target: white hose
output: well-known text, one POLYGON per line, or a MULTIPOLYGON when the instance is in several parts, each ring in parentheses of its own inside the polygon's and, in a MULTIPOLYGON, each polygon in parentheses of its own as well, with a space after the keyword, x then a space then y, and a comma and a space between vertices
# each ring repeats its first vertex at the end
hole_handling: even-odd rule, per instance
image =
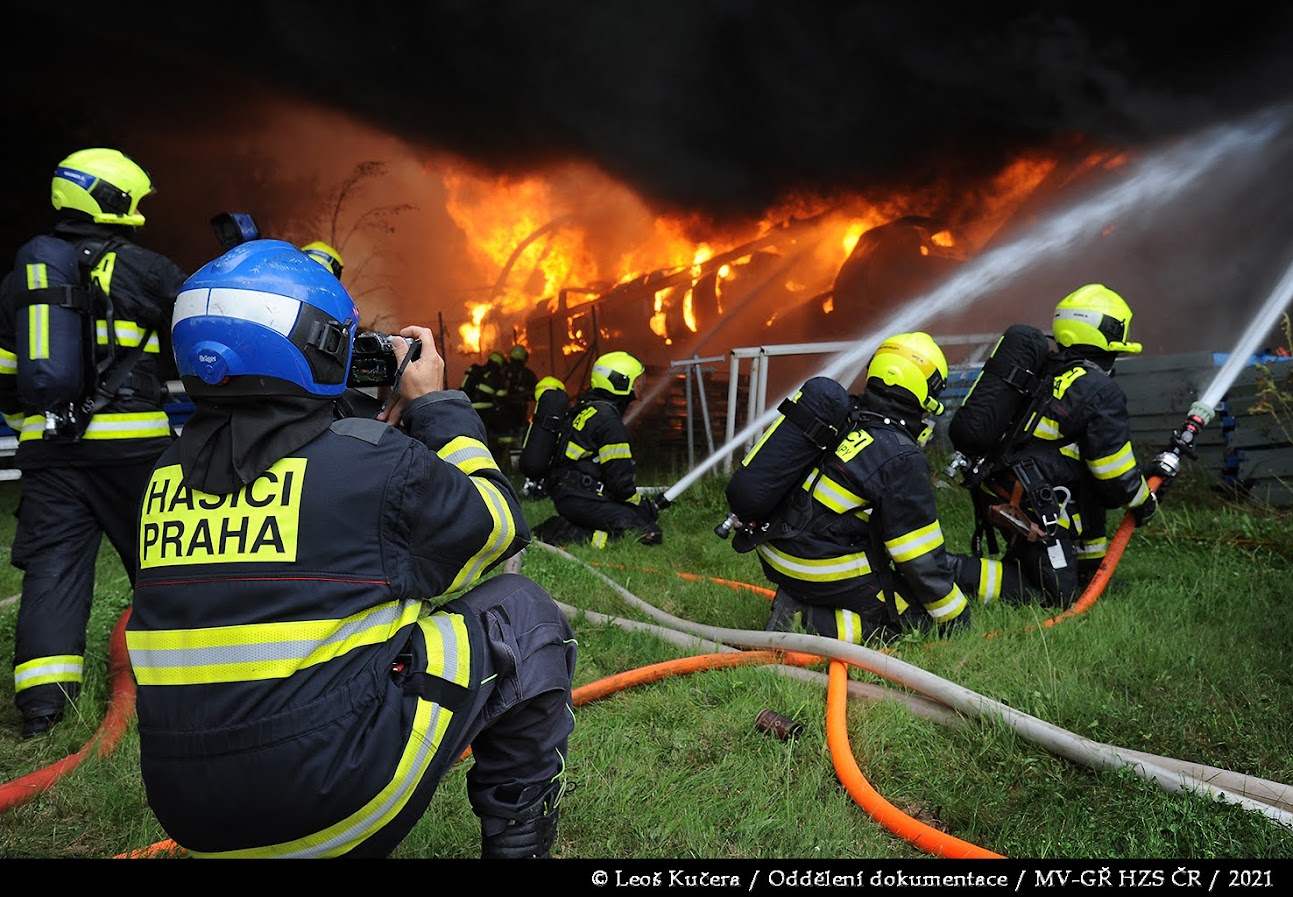
POLYGON ((1026 739, 1061 757, 1094 769, 1129 769, 1143 779, 1154 782, 1166 791, 1197 793, 1256 812, 1289 829, 1293 827, 1293 790, 1286 785, 1219 770, 1201 777, 1188 771, 1198 766, 1093 741, 1040 720, 881 652, 821 636, 712 627, 683 620, 659 610, 568 552, 537 540, 530 544, 581 564, 614 589, 624 600, 666 627, 729 645, 790 650, 841 660, 920 693, 967 716, 995 718, 1026 739), (1257 787, 1253 793, 1215 783, 1222 780, 1257 787), (1273 804, 1257 795, 1273 798, 1273 804))

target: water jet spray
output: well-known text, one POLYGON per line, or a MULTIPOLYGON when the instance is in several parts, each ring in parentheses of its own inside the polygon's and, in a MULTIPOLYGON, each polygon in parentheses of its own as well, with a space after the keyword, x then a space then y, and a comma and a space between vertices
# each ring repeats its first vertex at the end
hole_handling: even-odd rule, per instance
MULTIPOLYGON (((954 307, 964 308, 1038 264, 1040 260, 1099 238, 1108 223, 1151 204, 1166 204, 1224 162, 1240 162, 1257 154, 1284 131, 1290 119, 1290 109, 1281 107, 1258 114, 1245 122, 1216 127, 1151 154, 1131 166, 1126 179, 1043 221, 1018 239, 974 258, 936 288, 888 316, 882 325, 856 340, 854 349, 838 354, 815 375, 836 379, 843 373, 860 366, 884 334, 922 329, 921 322, 954 307)), ((661 494, 660 501, 669 502, 772 422, 777 412, 775 405, 751 421, 725 444, 661 494)), ((1218 391, 1215 383, 1200 401, 1210 409, 1229 385, 1227 381, 1218 391)), ((1228 372, 1231 383, 1243 364, 1232 357, 1217 378, 1218 384, 1228 372)), ((1293 269, 1280 284, 1283 291, 1293 291, 1293 269)), ((1256 320, 1250 328, 1254 346, 1263 333, 1256 320)))

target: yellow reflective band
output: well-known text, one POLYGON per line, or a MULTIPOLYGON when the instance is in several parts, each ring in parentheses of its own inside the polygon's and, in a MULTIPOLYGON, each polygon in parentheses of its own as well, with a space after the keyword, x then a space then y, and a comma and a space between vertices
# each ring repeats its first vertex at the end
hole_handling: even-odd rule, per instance
POLYGON ((133 671, 139 685, 170 686, 259 681, 285 678, 300 670, 326 662, 363 646, 379 644, 393 637, 399 629, 416 621, 422 609, 421 601, 387 602, 343 619, 282 622, 187 630, 127 631, 126 640, 133 671))
POLYGON ((944 540, 939 524, 937 520, 929 525, 913 530, 894 539, 885 541, 885 546, 893 560, 900 563, 914 559, 935 549, 943 544, 944 540))
POLYGON ((183 485, 183 471, 178 463, 155 470, 144 495, 139 536, 139 555, 141 568, 215 563, 290 562, 296 559, 301 501, 307 462, 305 458, 282 458, 263 474, 233 494, 213 495, 183 485))
POLYGON ((598 463, 604 463, 614 460, 631 460, 632 456, 628 443, 619 443, 617 444, 607 444, 601 447, 598 452, 598 463))
POLYGON ((82 656, 74 655, 54 655, 31 660, 16 666, 14 673, 14 690, 18 693, 34 686, 56 683, 83 683, 84 660, 82 656))
POLYGON ((28 338, 27 357, 31 360, 46 360, 50 358, 49 337, 49 305, 30 305, 28 309, 28 338))
POLYGON ((478 440, 464 436, 453 439, 436 453, 439 457, 469 475, 482 470, 499 470, 497 463, 485 445, 478 440))
MULTIPOLYGON (((100 412, 92 418, 82 438, 92 440, 135 439, 165 437, 171 434, 170 422, 164 411, 123 413, 109 412, 100 412)), ((46 421, 43 415, 29 415, 21 419, 20 442, 42 439, 46 421)), ((19 426, 9 423, 13 429, 20 430, 19 426)))
POLYGON ((1146 482, 1142 476, 1141 481, 1136 494, 1128 504, 1128 508, 1136 508, 1142 505, 1148 500, 1151 493, 1146 482))
POLYGON ((871 569, 867 556, 863 552, 847 554, 823 559, 805 559, 790 555, 766 542, 755 547, 760 557, 774 569, 787 576, 804 581, 830 582, 859 577, 870 573, 871 569))
MULTIPOLYGON (((751 461, 766 442, 778 428, 786 418, 779 416, 767 430, 763 434, 747 454, 742 462, 742 466, 748 466, 751 461)), ((791 401, 797 401, 802 393, 797 393, 791 401)))
POLYGON ((609 532, 602 530, 595 530, 591 540, 591 544, 598 549, 605 549, 609 536, 609 532))
MULTIPOLYGON (((124 347, 133 347, 139 345, 147 329, 132 321, 114 321, 114 336, 117 344, 124 347)), ((107 346, 107 321, 99 318, 96 322, 96 340, 99 345, 107 346)), ((160 340, 158 335, 155 331, 149 338, 145 346, 145 352, 152 353, 160 353, 160 340)))
POLYGON ((1001 561, 989 559, 979 559, 980 567, 980 573, 978 583, 978 594, 980 603, 986 605, 990 604, 1001 597, 1003 584, 1004 565, 1001 561))
POLYGON ((1108 548, 1108 542, 1106 538, 1096 539, 1096 540, 1077 542, 1075 547, 1077 556, 1080 560, 1088 560, 1101 559, 1106 556, 1108 548))
POLYGON ((925 609, 935 621, 939 623, 949 621, 960 615, 968 605, 968 601, 958 586, 954 585, 945 597, 931 604, 924 604, 925 609))
MULTIPOLYGON (((419 698, 411 732, 391 779, 383 789, 363 806, 344 819, 312 835, 268 846, 221 852, 216 854, 189 850, 194 857, 253 858, 281 857, 294 858, 336 857, 346 853, 381 829, 403 810, 438 753, 453 713, 435 703, 419 698)), ((425 633, 430 657, 428 671, 467 687, 470 683, 461 660, 468 655, 466 632, 459 615, 438 614, 417 621, 425 633), (459 662, 437 669, 436 664, 438 658, 456 658, 459 662), (454 647, 445 649, 444 643, 451 640, 454 647)))
POLYGON ((102 412, 93 416, 82 438, 93 440, 152 438, 169 436, 171 432, 169 419, 164 411, 150 412, 110 413, 102 412))
POLYGON ((1051 441, 1063 438, 1057 422, 1051 418, 1043 416, 1038 423, 1033 431, 1033 435, 1040 439, 1051 441))
POLYGON ((48 287, 48 282, 47 265, 44 263, 31 263, 26 266, 27 289, 30 290, 42 289, 48 287))
POLYGON ((867 503, 866 499, 837 482, 824 472, 814 485, 811 481, 813 474, 810 472, 809 479, 805 481, 804 487, 812 485, 812 498, 834 512, 841 514, 847 513, 867 503))
POLYGON ((498 485, 481 478, 472 478, 472 482, 478 491, 492 521, 491 531, 484 545, 460 570, 447 590, 451 592, 466 586, 481 576, 489 565, 498 560, 510 545, 516 533, 515 523, 509 505, 498 485))
POLYGON ((1087 462, 1088 470, 1098 479, 1105 480, 1114 479, 1135 468, 1135 458, 1131 443, 1127 442, 1114 454, 1087 462))
POLYGON ((15 414, 4 414, 3 417, 5 423, 8 427, 16 432, 21 433, 24 426, 24 417, 19 413, 15 414))
POLYGON ((857 613, 844 609, 835 610, 836 636, 838 640, 857 645, 862 643, 863 630, 861 617, 857 613))
POLYGON ((1060 455, 1071 458, 1071 459, 1080 461, 1081 457, 1080 452, 1075 443, 1070 443, 1060 448, 1060 455))
POLYGON ((17 369, 17 355, 0 347, 0 375, 16 375, 17 369))

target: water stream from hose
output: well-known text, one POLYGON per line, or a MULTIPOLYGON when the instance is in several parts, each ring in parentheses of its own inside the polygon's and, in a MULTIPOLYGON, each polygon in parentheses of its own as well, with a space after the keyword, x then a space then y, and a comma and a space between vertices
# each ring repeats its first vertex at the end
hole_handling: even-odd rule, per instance
MULTIPOLYGON (((906 304, 857 341, 854 348, 834 356, 816 375, 837 379, 846 371, 859 370, 883 335, 921 329, 921 323, 949 309, 965 310, 980 298, 1051 257, 1097 239, 1108 224, 1130 213, 1167 204, 1223 163, 1240 163, 1261 153, 1285 128, 1291 115, 1287 108, 1265 111, 1242 123, 1218 126, 1149 154, 1128 167, 1127 177, 1068 209, 1045 218, 1018 239, 972 259, 934 290, 906 304)), ((664 492, 663 496, 669 503, 738 448, 770 424, 778 412, 775 403, 664 492)), ((1287 301, 1286 291, 1293 288, 1293 272, 1289 273, 1268 302, 1271 320, 1278 314, 1277 297, 1287 301)), ((1223 367, 1214 384, 1224 390, 1237 374, 1223 367)), ((1265 332, 1253 321, 1254 346, 1265 332)))
POLYGON ((1291 265, 1239 339, 1235 347, 1210 384, 1200 396, 1199 402, 1213 409, 1222 399, 1239 374, 1251 361, 1254 353, 1272 329, 1293 297, 1293 265, 1291 265))

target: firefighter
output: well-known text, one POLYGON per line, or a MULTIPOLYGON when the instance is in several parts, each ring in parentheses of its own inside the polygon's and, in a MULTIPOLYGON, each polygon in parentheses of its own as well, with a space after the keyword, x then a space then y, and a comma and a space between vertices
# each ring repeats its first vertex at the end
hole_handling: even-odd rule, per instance
POLYGON ((1132 311, 1121 295, 1101 283, 1086 284, 1063 298, 1054 309, 1052 336, 1058 348, 1044 368, 1049 385, 1035 428, 1013 453, 1016 463, 991 477, 981 488, 999 499, 1012 499, 1031 524, 1027 533, 998 516, 997 530, 1004 536, 1005 550, 1000 560, 983 558, 963 567, 958 579, 963 589, 975 592, 984 604, 997 600, 1058 606, 1071 605, 1088 583, 1107 553, 1107 511, 1121 507, 1129 511, 1137 527, 1146 524, 1157 510, 1157 500, 1139 466, 1132 447, 1126 394, 1112 375, 1118 355, 1140 353, 1142 344, 1128 341, 1132 311), (1037 479, 1029 491, 1048 488, 1055 498, 1055 513, 1044 516, 1026 497, 1017 472, 1022 461, 1037 479), (1029 536, 1048 529, 1054 534, 1051 540, 1029 536))
POLYGON ((890 335, 869 360, 864 393, 851 397, 835 382, 815 377, 784 407, 783 415, 751 451, 731 478, 726 493, 731 509, 745 525, 734 544, 738 551, 755 549, 765 574, 777 587, 766 631, 802 631, 855 643, 891 640, 905 630, 934 630, 941 634, 971 624, 970 603, 953 578, 957 560, 945 550, 929 464, 922 448, 932 430, 925 418, 943 411, 938 398, 946 383, 948 367, 942 351, 927 333, 917 332, 890 335), (800 459, 812 444, 818 446, 804 463, 784 452, 795 445, 800 459), (767 483, 779 480, 783 484, 771 493, 767 483))
POLYGON ((519 446, 523 443, 527 424, 530 416, 530 403, 534 400, 538 377, 527 364, 529 355, 525 346, 518 344, 512 347, 503 369, 503 391, 500 397, 500 438, 506 438, 509 445, 519 446))
POLYGON ((416 338, 421 354, 404 368, 398 399, 376 419, 343 417, 334 406, 345 387, 358 315, 341 282, 288 243, 261 239, 234 248, 193 274, 178 297, 173 332, 177 366, 197 410, 156 466, 140 510, 140 570, 125 639, 136 679, 141 771, 150 806, 169 836, 197 857, 386 856, 421 818, 442 776, 470 745, 474 760, 466 775, 467 797, 480 825, 482 857, 548 857, 555 835, 573 712, 571 690, 576 648, 570 627, 549 594, 527 577, 491 571, 524 549, 530 535, 514 489, 486 451, 482 424, 460 391, 442 389, 443 363, 427 327, 408 326, 392 341, 400 363, 416 338))
POLYGON ((300 248, 304 253, 317 261, 330 271, 340 280, 344 269, 344 264, 341 254, 330 245, 322 241, 314 241, 300 248))
POLYGON ((502 353, 491 350, 485 362, 471 365, 465 374, 460 388, 467 396, 485 426, 487 435, 486 443, 497 461, 498 457, 496 441, 500 428, 500 413, 501 401, 504 391, 504 362, 502 353))
POLYGON ((146 222, 139 201, 154 191, 150 176, 135 161, 114 148, 90 148, 71 153, 54 170, 51 193, 54 212, 51 234, 34 238, 18 251, 19 266, 0 284, 0 410, 20 440, 13 465, 21 471, 21 496, 10 563, 23 572, 21 603, 16 621, 14 687, 24 738, 47 733, 80 693, 85 670, 86 633, 93 597, 97 554, 105 533, 133 583, 135 572, 136 508, 156 458, 174 439, 163 405, 167 369, 160 363, 161 334, 168 328, 175 299, 186 275, 171 259, 134 243, 136 232, 146 222), (60 247, 87 298, 83 347, 59 357, 54 343, 46 360, 59 371, 103 368, 104 375, 77 404, 94 400, 93 416, 38 406, 23 389, 23 369, 34 357, 26 340, 18 344, 19 315, 54 314, 57 308, 30 304, 30 291, 51 282, 55 265, 46 263, 60 247))
POLYGON ((578 397, 568 414, 556 447, 546 487, 558 514, 536 528, 536 535, 544 541, 558 545, 583 541, 604 549, 609 539, 631 536, 646 545, 659 545, 664 540, 656 505, 637 491, 634 461, 623 416, 629 405, 636 399, 635 386, 645 369, 639 360, 625 351, 615 351, 598 356, 591 369, 590 388, 578 397))

